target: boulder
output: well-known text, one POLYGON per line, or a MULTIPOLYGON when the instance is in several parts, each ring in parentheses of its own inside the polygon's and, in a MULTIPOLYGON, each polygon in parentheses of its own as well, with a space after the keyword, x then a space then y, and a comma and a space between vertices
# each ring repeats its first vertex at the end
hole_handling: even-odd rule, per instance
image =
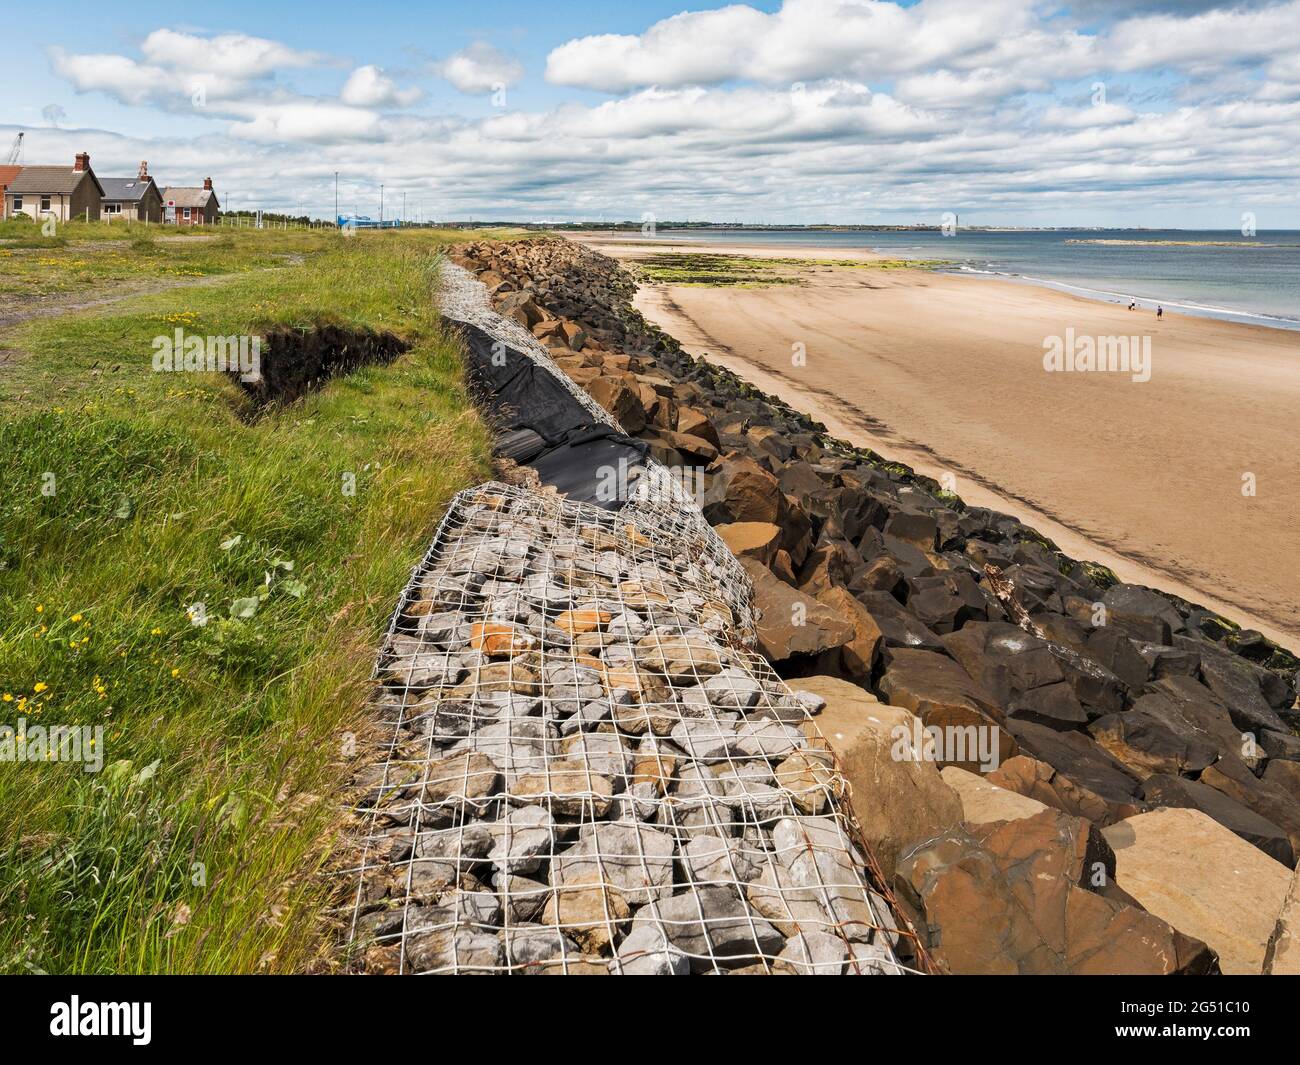
POLYGON ((615 419, 625 432, 633 434, 641 432, 646 426, 645 414, 638 391, 622 377, 599 376, 585 386, 590 396, 615 419))
POLYGON ((987 771, 1016 753, 1016 741, 999 725, 1003 715, 991 696, 977 685, 957 663, 942 655, 927 651, 899 648, 892 651, 886 670, 879 683, 880 690, 891 704, 910 710, 929 728, 961 730, 950 733, 954 739, 961 738, 966 749, 940 751, 942 764, 957 764, 969 769, 987 771), (979 751, 970 749, 971 737, 979 737, 979 751), (981 755, 990 755, 991 766, 981 755))
POLYGON ((754 585, 754 604, 758 613, 757 630, 760 649, 771 661, 780 662, 797 655, 815 655, 843 645, 855 637, 853 625, 829 608, 778 579, 772 572, 751 558, 741 560, 754 585))
POLYGON ((881 632, 884 644, 889 647, 909 648, 940 652, 945 648, 939 636, 889 594, 884 592, 863 592, 855 594, 858 601, 869 614, 881 632))
POLYGON ((1300 801, 1300 762, 1281 760, 1273 760, 1268 763, 1262 779, 1284 790, 1294 798, 1300 801))
POLYGON ((753 460, 745 457, 729 457, 722 460, 704 496, 703 508, 706 519, 712 524, 739 522, 759 522, 783 525, 787 509, 786 499, 775 477, 753 460))
POLYGON ((960 797, 963 813, 962 820, 971 825, 980 825, 997 821, 1008 821, 1031 817, 1049 808, 1043 802, 989 782, 987 776, 981 776, 955 766, 947 766, 941 772, 941 777, 960 797))
POLYGON ((854 637, 839 648, 838 655, 844 670, 854 676, 867 678, 871 676, 878 658, 883 636, 873 617, 849 592, 842 588, 829 588, 817 595, 817 600, 853 625, 854 637))
POLYGON ((1300 856, 1300 803, 1286 789, 1256 777, 1242 761, 1232 756, 1225 756, 1200 774, 1200 782, 1223 793, 1285 831, 1290 841, 1293 857, 1300 856))
POLYGON ((1036 723, 1060 731, 1069 731, 1086 725, 1089 719, 1087 712, 1068 683, 1062 682, 1031 689, 1012 696, 1007 711, 1009 717, 1036 723))
POLYGON ((1300 871, 1293 876, 1267 945, 1262 969, 1263 975, 1300 975, 1300 871))
POLYGON ((1008 760, 983 778, 989 783, 1037 800, 1051 807, 1073 815, 1082 817, 1100 826, 1104 826, 1142 812, 1144 804, 1138 801, 1126 802, 1109 801, 1038 759, 1022 754, 1008 760))
POLYGON ((1014 694, 1064 682, 1065 675, 1057 658, 1049 649, 1047 642, 1017 626, 1002 622, 968 623, 958 631, 943 637, 943 644, 949 654, 959 662, 966 671, 1003 705, 1007 705, 1014 694))
POLYGON ((1151 807, 1169 807, 1198 810, 1274 859, 1288 867, 1294 864, 1294 854, 1288 835, 1283 829, 1222 792, 1202 782, 1168 774, 1158 774, 1150 777, 1143 783, 1143 795, 1151 807))
POLYGON ((1235 724, 1244 730, 1272 729, 1281 732, 1289 731, 1285 723, 1264 697, 1259 679, 1259 668, 1232 655, 1224 653, 1206 654, 1202 659, 1201 673, 1206 685, 1226 706, 1235 724))
POLYGON ((713 445, 714 448, 720 448, 720 442, 717 430, 707 416, 699 410, 688 406, 678 406, 677 432, 702 439, 713 445))
POLYGON ((799 687, 827 700, 815 723, 804 726, 810 735, 817 728, 835 753, 851 789, 852 805, 885 876, 891 875, 901 850, 914 841, 934 836, 957 824, 963 818, 960 798, 942 781, 936 763, 896 757, 899 736, 913 736, 917 721, 913 714, 901 708, 882 704, 870 692, 839 678, 819 676, 800 678, 799 687))
POLYGON ((799 588, 806 594, 818 597, 820 593, 832 588, 843 588, 847 586, 860 562, 851 545, 844 542, 823 542, 808 554, 799 575, 799 588))
POLYGON ((1212 745, 1173 731, 1157 719, 1135 709, 1122 713, 1108 715, 1094 720, 1088 730, 1099 745, 1141 778, 1157 773, 1198 773, 1214 762, 1219 755, 1212 745))
POLYGON ((1100 601, 1107 607, 1107 612, 1156 619, 1169 627, 1170 632, 1180 632, 1184 627, 1184 620, 1170 599, 1148 588, 1136 585, 1120 583, 1108 588, 1100 601))
POLYGON ((773 524, 761 522, 735 522, 716 525, 714 530, 737 558, 753 558, 765 566, 770 566, 777 552, 782 529, 773 524))
POLYGON ((1010 719, 1006 726, 1024 752, 1068 775, 1069 779, 1115 807, 1143 806, 1141 786, 1136 776, 1085 734, 1078 732, 1063 732, 1024 720, 1010 719))
POLYGON ((1249 756, 1249 738, 1235 725, 1227 708, 1210 690, 1193 678, 1183 675, 1170 675, 1149 684, 1144 692, 1132 705, 1131 712, 1140 712, 1161 723, 1175 733, 1211 746, 1219 756, 1230 754, 1245 758, 1250 763, 1258 762, 1257 756, 1249 756))
POLYGON ((1140 655, 1134 642, 1122 629, 1112 626, 1103 626, 1095 630, 1088 638, 1086 643, 1087 653, 1118 677, 1131 688, 1139 691, 1149 678, 1150 668, 1144 658, 1140 655))
POLYGON ((903 856, 896 879, 900 891, 922 915, 932 955, 942 968, 956 974, 1110 974, 1155 975, 1214 972, 1214 956, 1205 944, 1189 938, 1156 916, 1089 890, 1109 883, 1114 873, 1114 857, 1100 833, 1085 821, 1048 809, 1026 818, 952 829, 903 856))
POLYGON ((1102 830, 1116 857, 1116 876, 1119 886, 1139 901, 1148 912, 1208 944, 1218 955, 1224 974, 1259 974, 1262 970, 1267 947, 1292 879, 1292 872, 1197 809, 1159 809, 1123 821, 1102 830))

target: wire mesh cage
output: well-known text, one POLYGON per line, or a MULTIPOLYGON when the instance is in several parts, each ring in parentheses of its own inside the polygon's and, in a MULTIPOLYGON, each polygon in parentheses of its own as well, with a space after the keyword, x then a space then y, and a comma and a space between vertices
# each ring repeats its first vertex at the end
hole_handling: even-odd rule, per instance
MULTIPOLYGON (((750 600, 753 591, 742 566, 704 518, 697 499, 698 479, 685 472, 671 469, 648 457, 643 469, 628 471, 625 481, 620 470, 614 490, 624 502, 620 513, 651 536, 666 536, 689 542, 724 587, 743 640, 751 640, 754 634, 750 600)), ((486 287, 467 270, 449 261, 441 266, 441 307, 445 318, 477 326, 548 370, 596 422, 622 430, 615 418, 588 395, 554 362, 547 350, 525 327, 493 310, 486 287)))
POLYGON ((845 780, 802 699, 738 636, 736 588, 720 577, 694 541, 632 516, 492 482, 458 495, 396 610, 377 668, 377 706, 390 736, 383 760, 365 768, 360 809, 367 826, 351 925, 354 955, 366 970, 414 973, 664 973, 761 972, 886 974, 905 971, 898 959, 899 926, 863 871, 869 861, 845 802, 845 780))

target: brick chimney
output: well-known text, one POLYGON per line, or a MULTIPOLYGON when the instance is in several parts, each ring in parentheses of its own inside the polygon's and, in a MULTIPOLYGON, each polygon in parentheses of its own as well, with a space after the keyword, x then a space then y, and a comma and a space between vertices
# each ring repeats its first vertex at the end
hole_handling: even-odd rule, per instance
POLYGON ((204 179, 203 188, 206 190, 212 190, 213 186, 212 179, 208 177, 204 179))
POLYGON ((81 172, 89 169, 90 158, 88 153, 76 153, 74 167, 74 172, 81 172))
POLYGON ((138 176, 138 180, 143 181, 147 180, 149 176, 147 168, 147 161, 141 161, 139 165, 138 176))

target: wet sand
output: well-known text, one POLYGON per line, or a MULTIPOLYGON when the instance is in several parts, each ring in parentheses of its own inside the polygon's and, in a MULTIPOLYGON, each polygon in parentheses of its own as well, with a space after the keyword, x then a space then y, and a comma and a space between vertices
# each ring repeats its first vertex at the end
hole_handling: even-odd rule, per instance
MULTIPOLYGON (((708 357, 827 424, 833 433, 942 480, 946 474, 966 501, 1012 513, 1056 541, 1067 554, 1108 564, 1122 579, 1161 588, 1203 604, 1296 650, 1300 643, 1300 333, 1168 313, 1158 322, 1152 314, 1036 286, 923 271, 819 267, 801 284, 752 288, 646 285, 638 293, 636 306, 696 355, 708 357), (1120 372, 1046 372, 1043 341, 1073 335, 1151 337, 1151 379, 1141 383, 1120 372), (792 360, 796 343, 807 352, 803 366, 792 360), (1256 494, 1242 493, 1249 474, 1256 494)), ((871 252, 633 240, 595 236, 583 240, 607 254, 628 258, 674 250, 789 257, 870 259, 871 252)))

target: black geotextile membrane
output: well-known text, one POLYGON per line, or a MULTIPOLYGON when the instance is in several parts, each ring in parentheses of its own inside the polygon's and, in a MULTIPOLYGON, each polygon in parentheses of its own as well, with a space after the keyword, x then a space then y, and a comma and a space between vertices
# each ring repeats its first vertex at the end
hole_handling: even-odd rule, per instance
POLYGON ((626 501, 627 488, 647 462, 648 446, 593 418, 591 414, 555 375, 524 353, 507 345, 471 323, 451 322, 468 349, 467 372, 472 396, 484 407, 496 433, 496 452, 536 471, 541 481, 576 501, 590 503, 608 510, 619 510, 626 501))
POLYGON ((538 474, 541 482, 552 486, 572 500, 594 504, 606 510, 618 510, 624 505, 632 471, 645 467, 648 445, 620 433, 611 426, 594 425, 587 429, 576 432, 562 445, 549 449, 528 463, 538 474))
POLYGON ((477 327, 467 323, 455 323, 468 349, 467 372, 471 392, 488 410, 493 427, 500 433, 530 428, 549 445, 559 444, 571 431, 592 424, 592 416, 560 380, 524 353, 508 346, 477 327))

